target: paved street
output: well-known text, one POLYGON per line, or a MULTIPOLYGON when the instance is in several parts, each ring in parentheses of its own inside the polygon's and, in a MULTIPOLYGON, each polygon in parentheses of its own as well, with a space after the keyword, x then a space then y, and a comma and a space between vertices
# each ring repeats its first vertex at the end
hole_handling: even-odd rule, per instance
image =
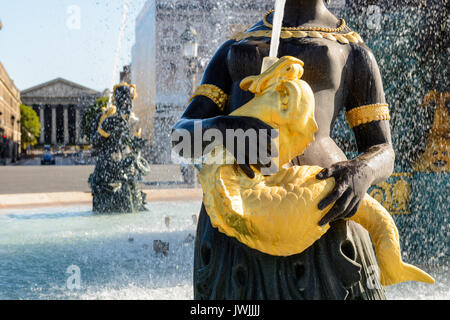
MULTIPOLYGON (((34 157, 36 158, 22 160, 12 165, 19 166, 41 166, 41 162, 40 164, 41 158, 39 157, 34 157)), ((56 165, 59 166, 75 165, 73 158, 70 158, 56 157, 56 165)))
POLYGON ((51 192, 62 192, 77 191, 86 192, 90 190, 87 181, 90 174, 93 170, 93 167, 85 166, 6 166, 0 168, 0 194, 34 193, 51 192))
MULTIPOLYGON (((40 193, 47 192, 90 192, 88 181, 89 175, 94 171, 94 166, 80 166, 70 165, 70 159, 57 158, 57 165, 51 166, 40 166, 40 158, 23 161, 22 165, 0 166, 0 194, 40 193)), ((144 186, 146 189, 159 188, 185 188, 190 186, 183 185, 183 181, 179 166, 173 165, 152 165, 150 175, 144 178, 144 186)))

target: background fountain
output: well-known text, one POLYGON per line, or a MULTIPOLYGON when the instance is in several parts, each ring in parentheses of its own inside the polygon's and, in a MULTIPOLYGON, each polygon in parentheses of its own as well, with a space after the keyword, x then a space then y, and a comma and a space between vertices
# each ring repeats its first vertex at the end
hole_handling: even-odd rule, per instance
POLYGON ((114 88, 114 104, 106 108, 93 125, 91 142, 94 154, 97 158, 95 169, 89 178, 89 183, 91 187, 93 198, 93 211, 100 213, 138 212, 145 210, 145 200, 146 196, 141 187, 142 177, 149 173, 149 166, 147 162, 141 155, 142 150, 145 146, 146 140, 140 137, 140 129, 133 128, 132 123, 134 116, 132 112, 132 101, 136 95, 136 88, 127 84, 120 84, 114 88))

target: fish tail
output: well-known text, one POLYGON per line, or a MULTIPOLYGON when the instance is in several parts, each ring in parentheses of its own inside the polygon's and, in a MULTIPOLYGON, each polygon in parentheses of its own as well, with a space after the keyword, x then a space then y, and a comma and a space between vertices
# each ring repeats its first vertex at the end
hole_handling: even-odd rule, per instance
POLYGON ((417 281, 432 284, 435 282, 433 278, 425 272, 416 267, 402 261, 398 231, 394 221, 389 212, 377 201, 368 195, 366 195, 358 212, 351 220, 355 221, 365 228, 369 233, 373 241, 380 271, 380 279, 383 286, 392 285, 408 281, 417 281))
POLYGON ((381 272, 381 282, 383 286, 391 285, 402 282, 412 281, 425 282, 423 283, 434 284, 436 280, 428 274, 422 270, 412 265, 402 262, 401 267, 397 269, 395 273, 395 277, 392 276, 388 277, 381 272))

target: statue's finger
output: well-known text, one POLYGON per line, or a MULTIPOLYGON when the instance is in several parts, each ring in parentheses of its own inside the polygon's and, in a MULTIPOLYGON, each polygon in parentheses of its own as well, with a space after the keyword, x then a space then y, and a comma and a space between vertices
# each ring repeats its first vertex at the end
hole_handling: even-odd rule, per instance
POLYGON ((319 223, 320 226, 323 226, 330 222, 332 222, 337 219, 342 218, 343 214, 347 209, 351 203, 353 199, 351 196, 353 192, 349 189, 347 189, 344 193, 340 195, 336 201, 336 202, 333 207, 327 214, 319 223))
POLYGON ((254 172, 250 166, 251 165, 243 164, 239 164, 240 167, 247 176, 251 179, 253 179, 255 177, 255 173, 254 172))
POLYGON ((349 204, 349 208, 345 214, 344 218, 347 219, 349 219, 354 216, 357 212, 361 204, 361 202, 358 198, 354 198, 354 199, 350 205, 349 204))
POLYGON ((342 206, 342 211, 339 216, 338 218, 341 219, 347 219, 347 218, 350 214, 351 210, 353 210, 358 201, 358 199, 357 198, 353 198, 351 199, 347 198, 346 204, 342 206))
POLYGON ((329 223, 334 221, 342 217, 342 213, 345 212, 346 209, 351 201, 348 197, 344 196, 338 200, 333 207, 327 214, 318 224, 322 227, 329 223))
POLYGON ((324 169, 316 175, 316 179, 320 180, 324 180, 329 178, 333 176, 334 171, 333 166, 332 168, 328 168, 324 169))
POLYGON ((339 206, 335 205, 326 215, 326 216, 321 219, 319 223, 319 226, 322 227, 326 225, 335 219, 338 215, 341 210, 341 209, 339 206))
POLYGON ((345 193, 346 189, 344 185, 337 185, 331 194, 330 194, 320 202, 318 206, 319 210, 323 210, 333 203, 335 202, 345 193))

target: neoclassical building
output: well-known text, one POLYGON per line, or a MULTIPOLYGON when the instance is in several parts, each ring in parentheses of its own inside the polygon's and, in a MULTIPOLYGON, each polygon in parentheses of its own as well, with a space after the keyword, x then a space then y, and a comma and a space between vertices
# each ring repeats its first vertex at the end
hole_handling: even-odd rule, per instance
POLYGON ((85 109, 101 96, 101 93, 62 78, 58 78, 30 88, 21 92, 22 102, 35 110, 39 117, 41 124, 40 144, 59 145, 77 145, 83 143, 80 125, 82 115, 85 109))

